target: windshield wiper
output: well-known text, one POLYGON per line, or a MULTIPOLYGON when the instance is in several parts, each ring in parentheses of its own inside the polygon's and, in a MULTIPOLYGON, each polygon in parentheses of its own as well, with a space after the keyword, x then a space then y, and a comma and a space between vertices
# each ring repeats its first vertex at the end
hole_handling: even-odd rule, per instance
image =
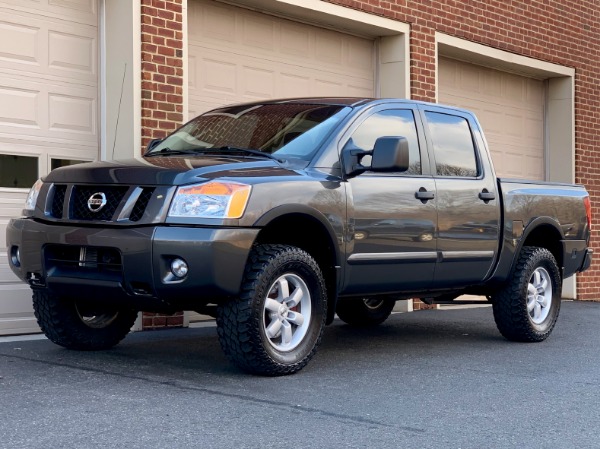
POLYGON ((276 157, 271 154, 252 149, 229 146, 222 146, 220 147, 209 147, 211 148, 201 147, 193 148, 182 150, 173 150, 169 148, 164 148, 144 155, 147 157, 159 156, 180 155, 192 154, 196 155, 209 154, 217 154, 225 156, 228 156, 228 152, 235 153, 245 153, 260 157, 274 160, 280 163, 285 162, 281 159, 276 157))
POLYGON ((174 155, 178 155, 194 153, 197 151, 193 150, 173 150, 169 148, 162 148, 162 149, 154 151, 149 152, 144 155, 146 157, 161 156, 174 155))
POLYGON ((207 149, 213 152, 217 152, 221 151, 230 152, 240 152, 274 160, 282 164, 285 161, 283 160, 269 153, 268 153, 253 149, 245 148, 230 146, 222 146, 214 148, 207 149))

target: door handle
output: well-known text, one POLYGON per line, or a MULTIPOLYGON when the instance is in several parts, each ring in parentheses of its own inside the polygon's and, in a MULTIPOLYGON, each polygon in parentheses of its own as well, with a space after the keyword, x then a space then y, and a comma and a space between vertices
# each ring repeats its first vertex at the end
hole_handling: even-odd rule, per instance
POLYGON ((490 201, 495 199, 495 195, 493 192, 489 192, 485 187, 479 194, 479 199, 483 200, 486 204, 490 201))
POLYGON ((424 205, 428 200, 432 200, 435 196, 434 192, 427 191, 424 187, 420 187, 419 191, 415 192, 415 198, 420 199, 424 205))

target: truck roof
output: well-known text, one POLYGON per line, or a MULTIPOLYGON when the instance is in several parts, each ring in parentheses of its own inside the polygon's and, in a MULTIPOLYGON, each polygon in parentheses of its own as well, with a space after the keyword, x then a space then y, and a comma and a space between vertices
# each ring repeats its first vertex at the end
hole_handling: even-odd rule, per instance
POLYGON ((256 101, 240 104, 234 104, 223 107, 234 106, 245 106, 264 104, 283 104, 287 103, 294 104, 311 104, 322 105, 341 106, 356 107, 368 105, 387 104, 391 103, 406 104, 418 104, 450 108, 457 111, 472 112, 468 110, 454 106, 408 99, 394 98, 351 97, 299 97, 297 98, 287 98, 256 101))

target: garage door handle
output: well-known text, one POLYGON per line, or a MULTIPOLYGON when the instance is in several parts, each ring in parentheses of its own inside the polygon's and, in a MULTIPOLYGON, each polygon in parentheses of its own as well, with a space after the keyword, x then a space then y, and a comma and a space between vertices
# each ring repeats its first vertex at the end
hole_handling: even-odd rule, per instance
POLYGON ((484 188, 479 194, 479 199, 483 200, 486 203, 490 201, 495 199, 495 195, 493 192, 489 192, 488 190, 484 188))
POLYGON ((434 192, 427 191, 424 187, 420 187, 419 191, 415 192, 415 197, 420 200, 425 204, 428 200, 432 200, 435 197, 434 192))

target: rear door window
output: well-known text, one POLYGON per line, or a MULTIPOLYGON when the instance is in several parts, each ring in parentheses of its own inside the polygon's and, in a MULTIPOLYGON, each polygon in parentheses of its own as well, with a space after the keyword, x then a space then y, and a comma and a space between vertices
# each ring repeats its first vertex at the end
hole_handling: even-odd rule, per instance
POLYGON ((477 177, 479 173, 472 133, 467 120, 463 117, 442 113, 426 111, 425 114, 429 131, 431 137, 435 162, 435 171, 438 176, 477 177))

